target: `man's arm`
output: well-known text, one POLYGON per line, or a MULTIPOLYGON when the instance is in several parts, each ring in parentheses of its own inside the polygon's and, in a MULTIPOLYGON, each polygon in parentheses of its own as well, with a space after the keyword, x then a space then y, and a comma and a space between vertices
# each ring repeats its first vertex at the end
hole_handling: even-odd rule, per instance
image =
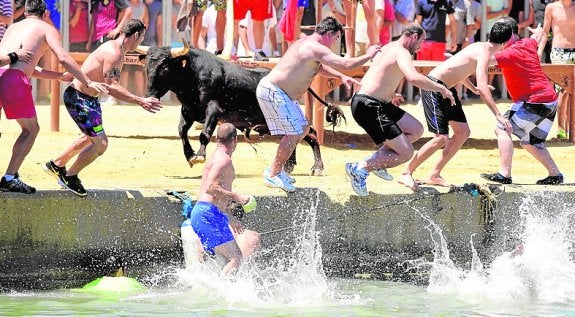
MULTIPOLYGON (((544 34, 549 34, 553 20, 553 3, 550 3, 545 9, 543 31, 544 34)), ((539 42, 538 47, 538 54, 540 58, 542 57, 548 38, 547 36, 543 36, 539 42)))
POLYGON ((444 86, 440 84, 433 81, 426 76, 418 72, 413 64, 412 57, 406 49, 405 52, 398 53, 396 54, 398 66, 404 75, 406 80, 413 84, 421 89, 434 92, 438 92, 445 98, 449 98, 452 104, 456 104, 455 103, 452 93, 444 86))
MULTIPOLYGON (((210 171, 207 176, 209 182, 210 182, 206 190, 206 193, 215 197, 220 200, 227 200, 226 206, 232 201, 240 202, 242 205, 246 204, 249 200, 249 196, 239 194, 233 191, 224 188, 221 183, 221 179, 223 178, 222 171, 229 169, 232 163, 231 159, 225 161, 221 160, 213 161, 210 171)), ((229 214, 229 210, 225 210, 226 213, 229 214)))
POLYGON ((454 53, 457 49, 457 23, 455 19, 454 14, 449 14, 448 16, 450 23, 450 33, 451 37, 450 46, 450 51, 454 53))
POLYGON ((370 46, 365 54, 357 57, 353 57, 349 58, 342 57, 334 53, 327 47, 321 44, 317 43, 312 47, 316 60, 323 64, 334 68, 351 69, 358 67, 364 64, 368 61, 372 59, 380 50, 380 46, 376 45, 370 46))
POLYGON ((481 51, 483 52, 478 52, 480 55, 477 60, 476 71, 477 89, 482 99, 495 116, 496 120, 503 124, 507 132, 511 134, 512 128, 511 124, 506 118, 501 115, 499 110, 492 96, 490 87, 488 84, 488 68, 491 58, 490 54, 486 51, 481 51))
POLYGON ((154 113, 160 109, 161 105, 159 100, 153 97, 144 98, 134 95, 122 86, 119 84, 120 76, 123 65, 123 55, 119 52, 115 52, 111 54, 103 54, 103 75, 105 82, 108 86, 109 94, 115 98, 125 102, 139 105, 147 111, 154 113))
POLYGON ((360 86, 360 82, 355 79, 344 74, 330 67, 325 65, 321 65, 319 70, 318 73, 319 74, 325 77, 332 78, 340 78, 343 84, 345 84, 347 88, 351 88, 353 84, 354 85, 360 86))
POLYGON ((89 79, 80 69, 78 65, 75 61, 66 50, 65 51, 61 44, 60 36, 56 29, 52 27, 46 32, 46 40, 48 45, 62 66, 73 76, 81 82, 88 87, 92 88, 99 92, 107 92, 106 86, 101 83, 95 82, 89 79))
POLYGON ((4 55, 0 55, 0 67, 3 66, 13 63, 17 61, 23 61, 27 63, 31 63, 35 54, 32 51, 20 49, 18 51, 9 53, 10 54, 4 55), (15 58, 14 56, 13 54, 15 54, 15 58))

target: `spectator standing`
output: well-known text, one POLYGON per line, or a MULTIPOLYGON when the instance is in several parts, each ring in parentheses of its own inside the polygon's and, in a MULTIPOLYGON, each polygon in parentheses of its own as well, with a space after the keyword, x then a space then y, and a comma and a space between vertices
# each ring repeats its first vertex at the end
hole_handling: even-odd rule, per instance
MULTIPOLYGON (((519 34, 523 34, 526 27, 532 25, 534 21, 534 15, 533 0, 529 0, 529 6, 527 9, 525 6, 525 0, 511 0, 511 8, 508 16, 514 19, 518 22, 518 26, 519 34)), ((535 1, 541 1, 537 0, 535 1)))
MULTIPOLYGON (((353 48, 356 40, 355 35, 356 30, 350 29, 356 22, 352 20, 357 17, 351 12, 357 12, 357 8, 358 0, 342 0, 345 16, 345 26, 347 27, 344 32, 345 33, 346 53, 347 58, 355 56, 355 52, 353 48)), ((368 41, 367 45, 374 45, 378 43, 378 35, 379 33, 376 25, 375 8, 375 0, 364 0, 362 3, 363 10, 367 26, 367 35, 368 41)))
POLYGON ((13 10, 11 0, 0 0, 0 40, 2 39, 6 30, 8 26, 12 24, 13 20, 13 10))
POLYGON ((265 35, 265 31, 264 20, 272 18, 274 9, 272 0, 236 0, 234 7, 234 30, 233 41, 237 49, 238 46, 239 35, 238 30, 240 20, 246 17, 248 11, 251 12, 251 16, 253 21, 253 33, 255 45, 255 49, 253 57, 254 61, 265 61, 269 59, 263 51, 263 46, 265 35))
POLYGON ((152 46, 157 46, 161 48, 163 40, 163 30, 162 25, 163 21, 162 10, 162 0, 145 0, 145 4, 147 5, 149 20, 147 31, 146 31, 144 40, 141 45, 152 46))
POLYGON ((481 30, 487 37, 492 27, 498 19, 508 15, 511 9, 511 0, 486 0, 486 18, 487 18, 485 30, 481 30))
POLYGON ((392 27, 395 21, 395 13, 394 6, 391 0, 375 0, 376 22, 376 28, 379 30, 378 34, 379 44, 383 46, 391 41, 391 35, 392 27))
MULTIPOLYGON (((536 0, 532 2, 534 15, 534 22, 532 26, 535 27, 539 24, 544 26, 545 9, 548 4, 554 2, 554 0, 536 0)), ((541 56, 541 62, 547 63, 551 63, 550 54, 551 50, 551 46, 553 35, 552 30, 548 30, 550 31, 546 32, 547 39, 543 48, 541 56)))
POLYGON ((392 41, 398 40, 403 31, 409 23, 413 22, 415 18, 415 2, 412 0, 394 0, 394 15, 395 19, 393 24, 391 33, 392 37, 392 41))
MULTIPOLYGON (((543 29, 544 33, 553 32, 552 46, 550 55, 551 63, 560 63, 575 64, 575 3, 571 0, 561 0, 548 4, 545 10, 545 15, 543 29)), ((575 131, 568 131, 568 98, 574 98, 561 90, 559 94, 558 127, 558 132, 557 137, 560 139, 567 139, 568 133, 575 133, 575 131)), ((548 38, 543 37, 538 49, 539 56, 542 56, 543 49, 548 38)))
POLYGON ((69 51, 74 52, 86 52, 86 47, 88 40, 89 25, 88 20, 89 13, 87 0, 74 0, 70 2, 70 8, 69 21, 70 25, 69 34, 69 51))
POLYGON ((416 56, 418 60, 430 60, 441 61, 445 60, 446 44, 446 18, 449 18, 451 40, 451 44, 448 50, 452 52, 456 50, 456 44, 457 32, 454 14, 453 2, 450 0, 417 0, 416 13, 416 20, 423 28, 426 32, 427 36, 416 56))
MULTIPOLYGON (((138 96, 144 95, 144 90, 147 84, 144 74, 143 65, 134 65, 128 64, 123 67, 120 80, 120 85, 124 87, 134 94, 138 96)), ((129 5, 132 12, 132 18, 142 21, 146 26, 149 25, 149 16, 147 6, 145 5, 143 0, 129 0, 129 5)))
POLYGON ((91 18, 89 30, 89 40, 86 46, 86 51, 90 52, 96 49, 101 44, 109 40, 115 39, 119 34, 122 27, 131 16, 131 10, 128 4, 125 0, 91 0, 91 18))

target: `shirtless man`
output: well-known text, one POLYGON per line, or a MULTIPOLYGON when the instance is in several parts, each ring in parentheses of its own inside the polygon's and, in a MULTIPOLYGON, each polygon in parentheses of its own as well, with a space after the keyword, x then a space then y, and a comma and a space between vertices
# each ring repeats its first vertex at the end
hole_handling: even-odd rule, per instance
POLYGON ((347 163, 345 167, 355 192, 361 196, 367 196, 366 178, 372 170, 379 176, 391 179, 383 170, 387 168, 397 166, 409 160, 413 156, 414 150, 412 143, 419 139, 423 132, 423 127, 419 121, 398 107, 395 101, 395 90, 403 77, 414 85, 422 89, 439 92, 443 97, 455 102, 451 92, 445 86, 438 83, 417 72, 413 64, 412 56, 418 51, 426 37, 425 32, 421 26, 415 23, 407 26, 398 40, 392 42, 382 47, 381 52, 375 59, 372 65, 362 79, 360 89, 352 98, 351 108, 354 119, 367 133, 377 145, 384 143, 375 153, 365 160, 357 163, 347 163))
POLYGON ((475 93, 479 94, 496 117, 496 120, 504 126, 506 131, 511 132, 511 125, 507 119, 501 115, 493 99, 488 83, 488 69, 489 65, 495 64, 494 53, 501 50, 506 46, 512 35, 512 28, 507 23, 496 23, 491 29, 488 42, 477 42, 469 45, 453 56, 430 71, 428 78, 447 87, 452 92, 455 99, 455 105, 452 107, 450 100, 442 98, 440 94, 422 90, 421 97, 429 132, 435 134, 433 138, 423 145, 410 162, 400 178, 399 182, 413 189, 417 189, 417 185, 413 180, 412 175, 415 170, 437 150, 442 149, 439 159, 432 169, 428 177, 420 182, 430 185, 451 186, 440 175, 445 166, 466 141, 470 134, 470 129, 455 87, 456 83, 463 82, 465 86, 475 93), (468 76, 476 74, 477 88, 469 81, 468 76), (449 127, 451 127, 453 134, 450 139, 449 132, 449 127))
MULTIPOLYGON (((543 32, 548 35, 551 30, 553 35, 551 54, 550 53, 551 63, 560 63, 575 64, 575 4, 573 0, 562 0, 551 3, 549 3, 545 9, 543 32)), ((558 98, 559 102, 558 111, 558 132, 557 137, 561 139, 567 139, 567 133, 575 133, 575 131, 568 131, 568 95, 561 90, 558 98)), ((538 53, 541 58, 548 38, 544 36, 539 44, 538 53)))
POLYGON ((235 171, 231 157, 237 145, 237 132, 235 126, 229 123, 222 123, 217 130, 217 142, 216 149, 205 165, 203 172, 197 201, 191 212, 190 220, 194 231, 200 239, 205 251, 212 255, 218 254, 224 256, 229 262, 221 269, 224 275, 228 274, 240 266, 241 262, 252 254, 260 245, 260 237, 257 232, 245 229, 241 222, 232 215, 230 207, 235 203, 247 204, 251 196, 239 194, 231 190, 235 175, 235 171))
MULTIPOLYGON (((90 164, 107 149, 108 141, 106 134, 103 128, 102 115, 97 91, 78 80, 74 80, 64 92, 64 102, 69 114, 84 134, 73 141, 71 145, 53 160, 46 163, 43 167, 47 173, 57 178, 59 184, 79 196, 88 195, 77 175, 84 168, 90 164), (74 156, 78 156, 70 169, 66 170, 65 166, 74 156)), ((108 86, 109 94, 118 100, 139 105, 147 111, 154 113, 161 108, 160 101, 153 97, 144 98, 134 95, 119 84, 121 71, 125 58, 124 54, 135 49, 143 40, 146 28, 142 21, 135 19, 130 19, 123 26, 118 37, 102 44, 87 57, 81 68, 91 80, 104 81, 108 86)))
POLYGON ((381 47, 375 45, 369 47, 366 54, 358 57, 344 58, 332 52, 330 47, 334 45, 341 35, 343 29, 341 24, 333 17, 326 17, 317 26, 315 32, 311 35, 293 42, 278 63, 267 76, 262 79, 257 87, 256 94, 267 124, 272 135, 284 135, 281 141, 271 166, 264 171, 264 182, 266 186, 280 188, 287 192, 293 192, 296 188, 291 184, 295 181, 281 169, 284 165, 298 144, 309 131, 309 124, 302 111, 297 101, 307 90, 316 74, 331 77, 340 78, 345 85, 360 84, 356 80, 339 72, 333 68, 352 69, 362 65, 375 56, 381 47))
POLYGON ((69 77, 57 72, 43 71, 35 68, 39 60, 48 49, 52 51, 64 68, 82 84, 97 92, 108 92, 104 84, 90 80, 80 69, 75 61, 62 46, 58 31, 52 26, 43 20, 47 6, 43 0, 27 0, 25 6, 25 19, 10 26, 7 30, 0 44, 0 55, 6 55, 20 48, 33 53, 32 61, 28 59, 16 60, 7 67, 0 70, 0 106, 4 109, 7 119, 16 119, 22 130, 13 147, 12 157, 4 175, 0 181, 0 191, 18 192, 30 194, 35 192, 35 188, 26 184, 19 178, 18 171, 33 145, 39 130, 32 93, 32 89, 29 80, 30 76, 47 79, 61 79, 69 77))

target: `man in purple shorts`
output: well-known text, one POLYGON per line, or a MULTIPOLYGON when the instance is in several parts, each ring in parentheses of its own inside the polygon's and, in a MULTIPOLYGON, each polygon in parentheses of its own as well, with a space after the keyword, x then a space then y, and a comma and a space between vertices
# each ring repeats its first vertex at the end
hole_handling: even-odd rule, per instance
MULTIPOLYGON (((46 163, 43 168, 47 173, 57 178, 59 184, 77 195, 82 197, 88 195, 78 177, 78 173, 106 151, 108 143, 106 134, 103 128, 100 104, 98 98, 98 92, 75 79, 64 92, 64 101, 69 114, 83 133, 83 134, 56 158, 46 163), (66 170, 65 166, 74 156, 78 156, 70 168, 66 170)), ((105 42, 89 55, 83 64, 82 69, 90 78, 106 82, 110 95, 119 100, 140 105, 146 110, 153 113, 161 108, 160 101, 152 97, 144 98, 133 95, 119 84, 120 74, 125 59, 124 53, 135 49, 144 39, 146 28, 142 21, 130 18, 122 28, 119 35, 116 39, 105 42)))

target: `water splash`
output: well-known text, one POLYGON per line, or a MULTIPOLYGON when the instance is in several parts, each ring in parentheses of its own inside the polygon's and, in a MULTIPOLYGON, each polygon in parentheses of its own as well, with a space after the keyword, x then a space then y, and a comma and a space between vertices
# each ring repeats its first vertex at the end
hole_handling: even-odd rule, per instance
POLYGON ((434 260, 430 264, 420 259, 409 264, 413 266, 430 266, 430 274, 428 292, 432 294, 453 294, 467 301, 480 301, 489 300, 518 302, 536 300, 544 302, 566 302, 575 300, 575 263, 573 259, 573 230, 575 207, 565 204, 561 205, 561 194, 544 193, 540 198, 533 194, 524 198, 519 209, 522 228, 514 250, 500 253, 490 265, 485 267, 479 258, 473 244, 473 236, 470 242, 472 252, 471 267, 467 269, 457 267, 450 258, 445 239, 439 227, 425 214, 416 210, 429 223, 428 227, 434 244, 434 260), (555 202, 552 204, 540 203, 542 201, 555 202))
POLYGON ((332 298, 333 292, 330 288, 322 266, 322 252, 316 227, 320 190, 315 192, 315 199, 308 200, 305 204, 299 205, 294 212, 292 229, 288 236, 293 240, 274 243, 272 247, 264 245, 258 256, 253 257, 243 264, 236 274, 228 278, 223 278, 220 273, 221 263, 211 260, 204 263, 193 263, 177 273, 178 277, 177 283, 182 287, 190 287, 198 289, 209 289, 212 296, 220 297, 228 303, 250 302, 250 305, 259 304, 263 305, 272 303, 292 306, 309 306, 319 301, 325 303, 326 299, 332 298), (273 254, 263 267, 256 259, 264 257, 268 254, 273 254))

